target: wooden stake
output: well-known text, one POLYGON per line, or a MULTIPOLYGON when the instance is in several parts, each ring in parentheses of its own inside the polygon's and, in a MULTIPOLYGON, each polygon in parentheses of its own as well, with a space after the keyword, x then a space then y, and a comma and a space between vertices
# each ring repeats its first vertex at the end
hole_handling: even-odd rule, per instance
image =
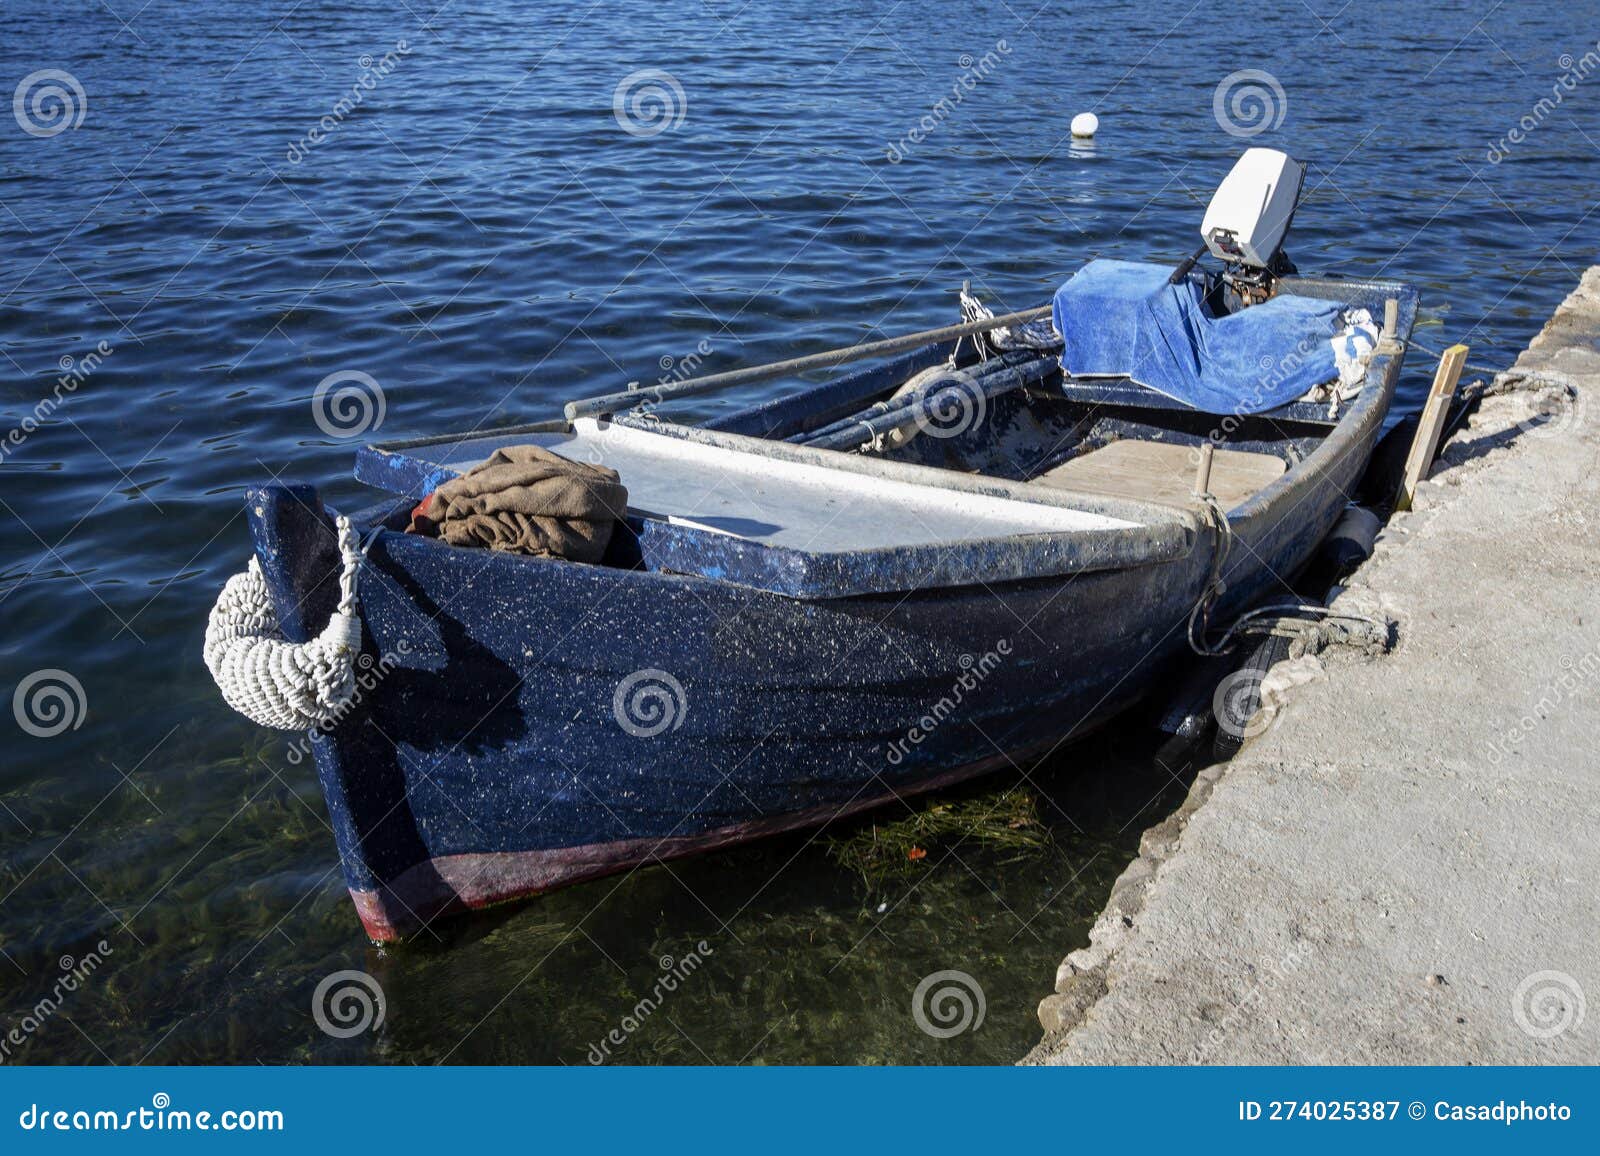
POLYGON ((1392 355, 1399 352, 1401 348, 1398 338, 1399 301, 1395 298, 1388 298, 1385 302, 1383 326, 1375 353, 1392 355))
POLYGON ((1208 440, 1202 444, 1193 489, 1193 494, 1198 497, 1208 493, 1209 489, 1214 457, 1214 445, 1208 440))
POLYGON ((1445 350, 1419 421, 1418 428, 1408 456, 1396 506, 1397 512, 1412 509, 1417 486, 1426 476, 1433 462, 1449 407, 1469 351, 1468 345, 1456 344, 1445 350))

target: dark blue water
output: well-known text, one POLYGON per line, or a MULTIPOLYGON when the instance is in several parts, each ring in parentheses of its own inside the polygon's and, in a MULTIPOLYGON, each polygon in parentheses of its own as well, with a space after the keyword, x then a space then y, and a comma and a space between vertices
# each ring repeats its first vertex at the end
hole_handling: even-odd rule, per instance
MULTIPOLYGON (((272 475, 317 480, 339 502, 358 437, 319 425, 312 395, 329 374, 360 371, 382 390, 382 438, 550 417, 561 399, 658 377, 689 356, 707 371, 951 321, 963 278, 1002 307, 1029 307, 1093 254, 1174 260, 1193 246, 1204 200, 1243 146, 1284 147, 1313 165, 1290 249, 1302 269, 1410 279, 1423 289, 1426 342, 1468 341, 1476 363, 1505 364, 1596 256, 1600 79, 1590 79, 1600 6, 1249 4, 642 3, 240 4, 91 0, 3 7, 0 80, 22 103, 0 122, 0 432, 14 431, 0 459, 0 689, 78 683, 64 730, 42 738, 0 712, 0 1033, 20 1029, 4 1061, 582 1061, 674 958, 707 941, 705 965, 615 1053, 632 1061, 1010 1060, 1036 1037, 1031 1008, 1149 824, 1182 790, 1135 742, 1084 748, 1036 774, 1051 850, 1022 860, 955 841, 935 849, 913 875, 870 887, 804 838, 580 888, 486 921, 443 946, 378 953, 367 948, 344 895, 314 774, 219 702, 199 658, 203 619, 219 585, 246 557, 240 488, 272 475), (984 1025, 947 1041, 918 1031, 908 1005, 918 979, 944 968, 970 973, 988 995, 984 1025), (370 972, 387 994, 383 1025, 343 1041, 318 1030, 310 1009, 317 981, 344 968, 370 972), (1271 72, 1265 132, 1232 136, 1213 113, 1218 84, 1245 68, 1271 72), (618 84, 643 69, 671 104, 625 129, 613 109, 618 84), (36 1024, 30 1011, 93 952, 97 969, 36 1024), (1103 123, 1092 147, 1067 139, 1069 117, 1090 109, 1103 123), (967 76, 959 105, 935 108, 967 76)), ((1405 386, 1414 399, 1426 375, 1418 356, 1405 386)))

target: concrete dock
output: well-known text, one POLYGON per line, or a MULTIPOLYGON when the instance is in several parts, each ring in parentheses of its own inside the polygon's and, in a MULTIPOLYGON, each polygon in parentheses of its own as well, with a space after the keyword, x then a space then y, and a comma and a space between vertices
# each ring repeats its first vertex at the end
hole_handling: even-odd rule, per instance
POLYGON ((1024 1063, 1426 1064, 1600 1063, 1600 1009, 1587 1009, 1585 995, 1600 997, 1600 266, 1595 266, 1443 451, 1412 512, 1395 516, 1344 597, 1348 606, 1385 611, 1399 626, 1395 652, 1375 659, 1334 651, 1274 669, 1273 685, 1287 688, 1269 727, 1231 763, 1202 772, 1181 812, 1148 833, 1084 948, 1069 954, 1039 1012, 1046 1036, 1024 1063))

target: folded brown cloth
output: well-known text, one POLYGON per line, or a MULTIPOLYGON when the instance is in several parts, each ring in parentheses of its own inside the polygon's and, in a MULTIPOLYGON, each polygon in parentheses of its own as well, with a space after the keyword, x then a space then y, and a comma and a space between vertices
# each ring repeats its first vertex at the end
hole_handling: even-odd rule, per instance
POLYGON ((569 460, 535 445, 517 445, 496 450, 490 458, 459 477, 441 485, 415 509, 407 532, 439 537, 451 544, 595 563, 605 554, 615 523, 626 515, 627 492, 615 470, 569 460))

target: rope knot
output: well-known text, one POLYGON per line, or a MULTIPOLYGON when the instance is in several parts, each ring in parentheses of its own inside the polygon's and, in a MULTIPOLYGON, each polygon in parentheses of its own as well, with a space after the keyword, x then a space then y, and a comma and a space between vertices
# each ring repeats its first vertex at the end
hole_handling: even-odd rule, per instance
POLYGON ((226 702, 262 727, 303 731, 340 720, 355 695, 355 664, 361 649, 358 590, 358 575, 362 554, 350 519, 340 516, 336 523, 342 564, 339 578, 341 597, 335 612, 318 636, 300 645, 285 640, 257 558, 252 556, 246 570, 228 578, 209 616, 204 646, 204 659, 226 702))

